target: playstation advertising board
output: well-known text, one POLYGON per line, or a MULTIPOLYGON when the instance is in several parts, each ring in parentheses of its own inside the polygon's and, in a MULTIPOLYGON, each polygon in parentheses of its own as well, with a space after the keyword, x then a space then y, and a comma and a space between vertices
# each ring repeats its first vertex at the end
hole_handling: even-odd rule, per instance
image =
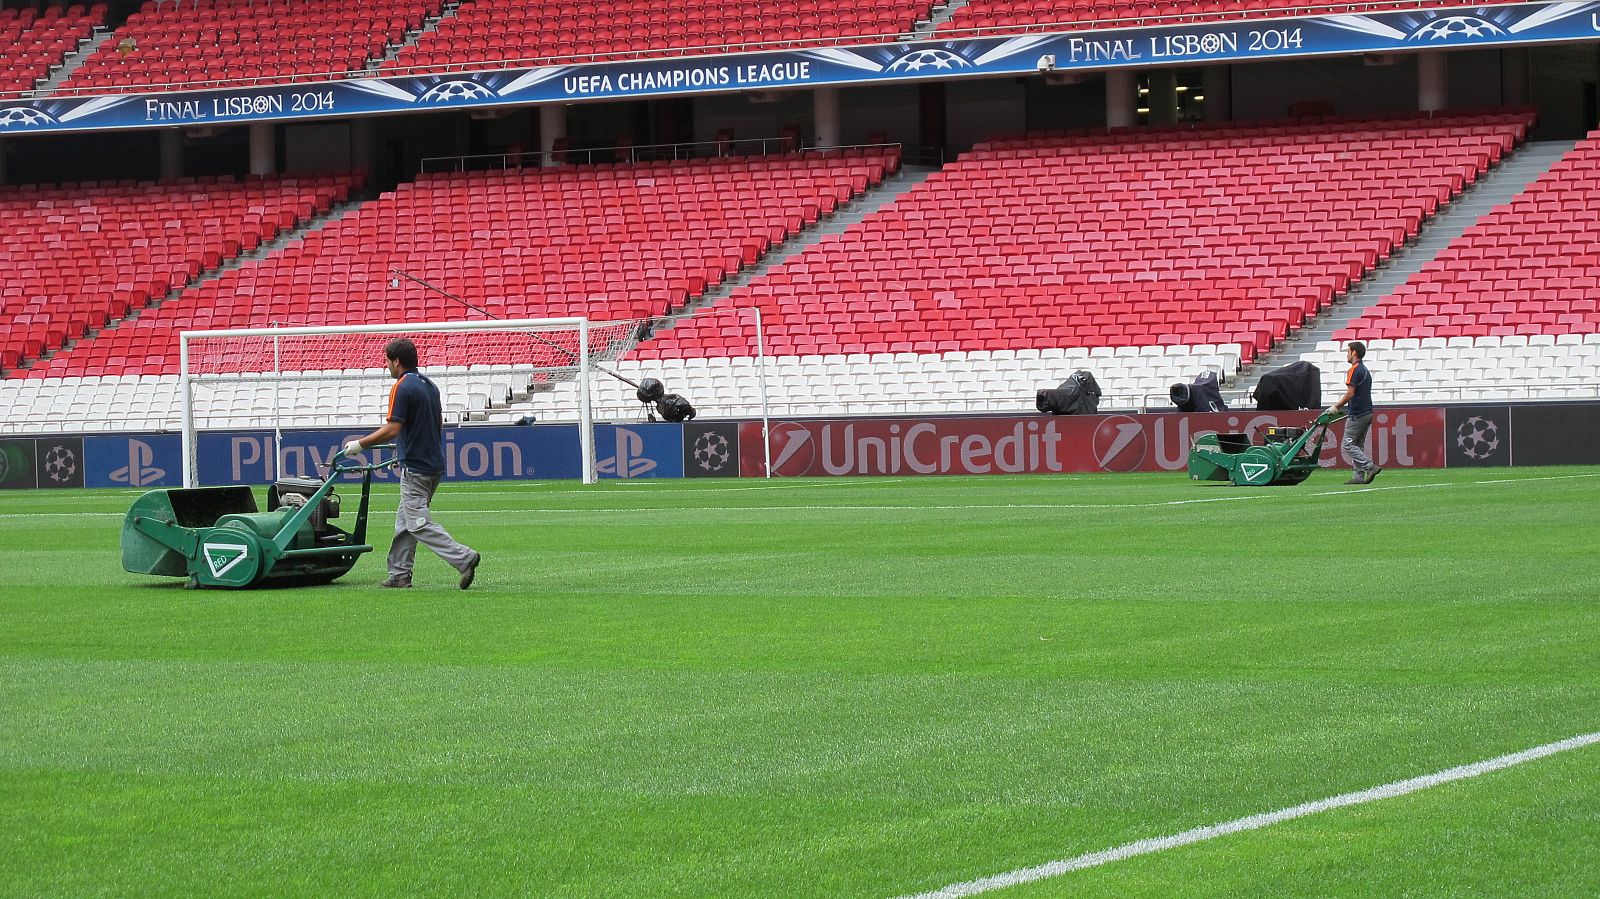
POLYGON ((1212 63, 1310 56, 1468 48, 1600 39, 1600 2, 1557 2, 1269 19, 823 48, 416 75, 226 89, 57 98, 0 104, 0 135, 89 130, 211 125, 608 99, 632 99, 751 89, 802 88, 1160 65, 1212 63))

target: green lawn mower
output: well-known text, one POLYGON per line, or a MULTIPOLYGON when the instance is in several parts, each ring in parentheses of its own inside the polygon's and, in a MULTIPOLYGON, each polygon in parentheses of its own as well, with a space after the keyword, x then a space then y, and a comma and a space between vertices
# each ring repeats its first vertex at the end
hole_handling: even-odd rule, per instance
POLYGON ((1237 486, 1271 486, 1300 484, 1319 467, 1319 457, 1331 424, 1344 419, 1345 413, 1330 410, 1322 412, 1307 428, 1276 426, 1264 428, 1260 445, 1253 445, 1250 436, 1245 434, 1202 434, 1194 438, 1188 457, 1188 473, 1191 480, 1228 481, 1237 486))
POLYGON ((252 488, 245 486, 158 490, 139 496, 125 516, 121 537, 123 569, 134 573, 188 578, 188 586, 232 588, 326 584, 351 571, 361 555, 374 549, 365 542, 372 473, 396 465, 397 459, 362 465, 341 465, 342 456, 335 456, 326 479, 282 478, 267 489, 267 512, 258 511, 252 488), (332 492, 338 477, 354 473, 362 473, 361 499, 352 530, 347 532, 330 523, 340 512, 339 497, 332 492))

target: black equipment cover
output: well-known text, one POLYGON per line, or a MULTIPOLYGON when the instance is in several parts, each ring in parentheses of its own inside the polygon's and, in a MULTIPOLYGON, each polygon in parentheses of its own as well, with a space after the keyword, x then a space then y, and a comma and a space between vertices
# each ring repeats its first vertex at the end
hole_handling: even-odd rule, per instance
POLYGON ((1092 373, 1086 370, 1079 370, 1062 382, 1059 388, 1038 390, 1036 396, 1036 407, 1040 412, 1057 415, 1092 414, 1097 412, 1101 391, 1092 373))
POLYGON ((645 403, 652 403, 662 399, 665 394, 665 388, 663 382, 654 378, 645 378, 637 385, 636 396, 639 401, 645 403))
POLYGON ((1317 366, 1307 361, 1297 361, 1263 375, 1254 391, 1259 410, 1321 409, 1320 371, 1317 366))
POLYGON ((656 409, 664 421, 674 423, 693 419, 696 415, 696 411, 687 399, 676 393, 665 395, 656 401, 656 409))
POLYGON ((1227 406, 1222 400, 1217 374, 1208 370, 1198 375, 1192 384, 1175 383, 1171 386, 1170 397, 1179 412, 1227 411, 1227 406))

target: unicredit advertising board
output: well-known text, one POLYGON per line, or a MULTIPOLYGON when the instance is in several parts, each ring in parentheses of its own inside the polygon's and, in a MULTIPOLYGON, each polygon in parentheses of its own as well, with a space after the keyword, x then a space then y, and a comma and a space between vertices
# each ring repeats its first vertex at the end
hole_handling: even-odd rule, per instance
MULTIPOLYGON (((1205 432, 1257 434, 1267 426, 1307 426, 1312 412, 1244 412, 1128 415, 963 417, 773 421, 768 439, 776 477, 1117 472, 1184 472, 1191 439, 1205 432)), ((1387 469, 1600 463, 1600 403, 1549 403, 1380 408, 1367 441, 1368 452, 1387 469)), ((181 486, 181 441, 175 433, 0 437, 0 489, 101 487, 154 488, 181 486)), ((694 421, 682 424, 648 423, 597 425, 594 444, 599 475, 607 479, 764 476, 761 422, 694 421)), ((581 472, 575 425, 538 425, 530 427, 474 426, 445 429, 447 477, 458 481, 576 479, 581 472)), ((198 449, 200 482, 205 485, 264 484, 282 476, 317 477, 354 430, 286 431, 276 453, 270 431, 202 432, 198 449)), ((1338 450, 1343 424, 1336 424, 1320 458, 1326 467, 1345 467, 1338 450)))
MULTIPOLYGON (((1184 471, 1192 437, 1207 432, 1254 434, 1273 425, 1306 426, 1315 414, 1304 412, 1221 413, 922 419, 885 419, 785 422, 773 426, 770 436, 774 474, 783 477, 861 475, 958 475, 1184 471)), ((1397 468, 1434 468, 1446 466, 1443 408, 1407 408, 1378 412, 1368 436, 1368 450, 1381 466, 1397 468)), ((741 474, 752 477, 762 474, 761 424, 747 422, 740 426, 741 474)), ((1343 424, 1335 425, 1321 457, 1325 467, 1347 466, 1337 448, 1343 424)))

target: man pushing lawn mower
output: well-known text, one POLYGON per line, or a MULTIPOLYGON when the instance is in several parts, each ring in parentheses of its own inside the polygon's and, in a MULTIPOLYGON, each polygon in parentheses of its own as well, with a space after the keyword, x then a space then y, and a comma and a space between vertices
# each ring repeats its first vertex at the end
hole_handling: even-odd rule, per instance
POLYGON ((392 389, 385 424, 367 436, 349 441, 339 455, 351 456, 362 452, 365 448, 395 441, 401 476, 401 495, 396 517, 395 535, 387 559, 388 577, 378 585, 387 588, 410 588, 417 544, 422 542, 460 573, 459 586, 464 590, 472 586, 482 555, 457 541, 434 520, 429 506, 444 472, 442 408, 438 387, 418 370, 418 352, 412 340, 402 338, 390 341, 385 349, 388 370, 395 383, 392 389))
POLYGON ((1345 408, 1347 418, 1342 447, 1344 454, 1351 460, 1353 468, 1352 477, 1344 484, 1359 485, 1371 483, 1382 471, 1365 452, 1364 445, 1372 420, 1373 406, 1371 395, 1372 378, 1364 363, 1365 343, 1353 341, 1347 345, 1347 361, 1351 366, 1347 375, 1347 389, 1343 396, 1327 410, 1332 415, 1345 408))

